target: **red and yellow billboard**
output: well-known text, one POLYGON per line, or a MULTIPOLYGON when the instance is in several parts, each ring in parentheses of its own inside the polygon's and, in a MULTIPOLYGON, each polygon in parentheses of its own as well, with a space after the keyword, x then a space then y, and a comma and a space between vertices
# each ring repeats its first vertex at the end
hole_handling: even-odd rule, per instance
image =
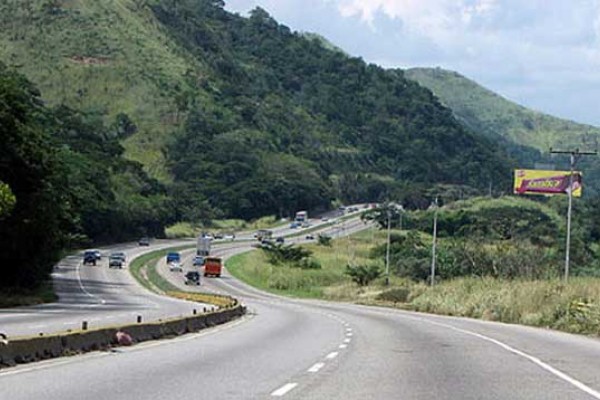
MULTIPOLYGON (((515 170, 514 189, 514 194, 534 194, 545 195, 568 194, 569 190, 570 175, 570 171, 536 170, 527 170, 522 169, 515 170)), ((573 177, 573 190, 572 195, 575 197, 581 197, 582 193, 582 178, 580 172, 574 172, 573 177)))

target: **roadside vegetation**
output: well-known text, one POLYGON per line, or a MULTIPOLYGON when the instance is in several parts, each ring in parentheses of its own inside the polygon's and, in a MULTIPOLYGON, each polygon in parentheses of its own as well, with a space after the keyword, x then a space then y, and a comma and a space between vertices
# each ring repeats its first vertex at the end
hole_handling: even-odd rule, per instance
POLYGON ((314 243, 301 246, 320 267, 315 269, 301 269, 291 261, 274 260, 269 250, 249 252, 232 258, 226 265, 233 275, 261 289, 284 295, 399 307, 404 309, 544 327, 576 333, 600 335, 600 268, 597 255, 597 227, 598 212, 594 212, 595 203, 577 204, 579 215, 574 224, 572 256, 572 275, 567 285, 562 281, 564 228, 563 200, 557 199, 543 203, 514 197, 496 199, 478 198, 451 203, 438 210, 438 242, 436 284, 431 288, 430 279, 433 210, 404 212, 401 230, 399 214, 393 215, 390 252, 390 285, 385 285, 385 262, 387 209, 375 210, 365 217, 377 223, 379 227, 358 233, 349 238, 331 240, 330 247, 314 243))

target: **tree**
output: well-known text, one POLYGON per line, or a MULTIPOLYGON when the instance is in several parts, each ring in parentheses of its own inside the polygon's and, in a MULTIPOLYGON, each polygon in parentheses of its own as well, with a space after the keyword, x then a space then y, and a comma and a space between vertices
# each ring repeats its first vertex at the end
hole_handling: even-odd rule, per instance
POLYGON ((16 198, 8 185, 0 181, 0 220, 9 215, 14 207, 16 202, 16 198))

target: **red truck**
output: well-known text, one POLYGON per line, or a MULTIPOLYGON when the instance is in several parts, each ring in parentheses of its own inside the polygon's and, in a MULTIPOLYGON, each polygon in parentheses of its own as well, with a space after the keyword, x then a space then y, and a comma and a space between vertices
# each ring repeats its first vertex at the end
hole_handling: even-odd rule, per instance
POLYGON ((206 257, 204 261, 204 276, 212 275, 220 278, 222 269, 222 259, 218 257, 206 257))

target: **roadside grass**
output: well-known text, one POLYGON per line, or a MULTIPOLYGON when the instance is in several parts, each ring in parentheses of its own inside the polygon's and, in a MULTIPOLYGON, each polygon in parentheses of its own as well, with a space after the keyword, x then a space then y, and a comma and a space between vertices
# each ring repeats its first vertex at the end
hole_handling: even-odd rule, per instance
POLYGON ((196 237, 201 233, 201 228, 193 225, 192 223, 186 222, 179 222, 170 226, 165 229, 165 234, 168 239, 191 238, 196 237))
POLYGON ((227 268, 233 276, 259 289, 285 296, 322 299, 392 307, 437 314, 475 318, 501 322, 549 328, 577 334, 600 335, 600 278, 571 278, 567 285, 559 280, 512 280, 491 278, 465 277, 441 282, 433 286, 390 275, 390 285, 386 287, 383 276, 365 288, 354 284, 344 272, 347 264, 376 263, 368 257, 372 247, 385 242, 386 233, 374 228, 357 233, 349 238, 333 240, 331 248, 314 244, 302 245, 313 251, 313 256, 323 268, 315 270, 305 270, 284 265, 271 265, 263 251, 252 251, 232 257, 227 261, 227 268))
POLYGON ((234 219, 214 220, 208 225, 193 224, 188 222, 178 222, 166 228, 165 231, 166 237, 170 239, 185 238, 192 238, 196 237, 203 231, 214 233, 216 232, 225 233, 239 232, 245 230, 254 230, 271 228, 286 224, 288 222, 282 222, 274 216, 266 216, 259 219, 251 221, 245 221, 241 219, 234 219))
POLYGON ((57 296, 54 292, 53 287, 51 282, 48 282, 38 288, 29 290, 20 288, 18 289, 3 288, 0 292, 0 308, 5 308, 21 306, 27 306, 54 302, 58 300, 57 296))
POLYGON ((286 264, 276 265, 270 264, 266 255, 261 251, 250 251, 230 258, 226 263, 229 272, 235 277, 253 286, 272 293, 294 297, 339 300, 352 300, 359 296, 364 296, 371 293, 373 297, 382 290, 377 288, 382 284, 383 280, 375 282, 371 287, 359 288, 351 282, 350 278, 345 273, 347 264, 374 263, 368 258, 370 249, 374 240, 381 240, 382 233, 373 229, 345 238, 332 241, 332 246, 322 246, 313 243, 301 245, 313 252, 312 258, 318 260, 321 265, 321 269, 303 269, 286 264))
POLYGON ((464 278, 443 282, 431 288, 423 284, 415 284, 410 290, 408 306, 413 310, 440 314, 460 316, 527 325, 550 328, 574 333, 600 335, 600 278, 578 278, 574 277, 566 284, 558 280, 506 280, 490 278, 464 278))

